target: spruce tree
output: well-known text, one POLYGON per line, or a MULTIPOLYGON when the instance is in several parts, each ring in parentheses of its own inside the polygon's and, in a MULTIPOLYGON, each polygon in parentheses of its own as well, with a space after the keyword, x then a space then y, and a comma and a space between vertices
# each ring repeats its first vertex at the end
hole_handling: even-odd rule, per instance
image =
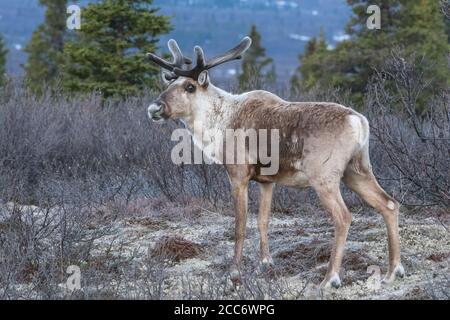
POLYGON ((322 75, 323 63, 327 53, 327 44, 323 30, 321 30, 319 37, 315 37, 308 41, 305 47, 304 53, 299 56, 300 65, 294 74, 291 79, 291 93, 296 95, 303 91, 309 90, 319 82, 322 75))
POLYGON ((3 37, 0 36, 0 85, 3 85, 5 80, 6 68, 5 70, 6 65, 6 61, 7 55, 8 50, 7 50, 3 37))
POLYGON ((276 79, 274 62, 272 58, 266 56, 266 51, 261 42, 261 36, 257 30, 255 25, 252 25, 251 30, 249 35, 252 40, 252 45, 245 54, 241 64, 242 71, 238 76, 239 86, 240 90, 245 91, 252 89, 258 89, 265 85, 274 83, 276 79))
POLYGON ((99 91, 104 97, 134 95, 140 93, 143 89, 156 87, 158 83, 159 69, 145 57, 146 52, 155 52, 158 41, 158 35, 171 31, 169 17, 157 15, 158 8, 151 7, 153 0, 104 0, 97 3, 90 4, 82 9, 82 17, 81 30, 77 31, 73 39, 66 42, 64 49, 64 60, 62 66, 62 86, 72 92, 84 92, 99 91))
POLYGON ((67 0, 40 0, 40 4, 47 7, 44 21, 32 35, 31 39, 24 51, 28 54, 28 60, 24 66, 26 79, 29 86, 34 92, 40 92, 44 85, 50 85, 59 75, 59 65, 63 48, 66 31, 67 5, 67 0))
POLYGON ((346 0, 352 8, 353 14, 347 26, 347 32, 351 38, 338 44, 335 49, 328 51, 325 55, 322 50, 301 58, 301 86, 308 88, 315 85, 323 87, 332 86, 352 91, 355 102, 361 104, 368 82, 374 74, 374 69, 380 68, 392 55, 392 50, 401 49, 402 54, 416 57, 415 65, 424 72, 426 80, 432 82, 426 94, 431 95, 442 90, 448 86, 450 75, 447 63, 447 56, 450 48, 443 14, 438 1, 432 0, 346 0), (370 4, 377 4, 381 10, 381 30, 369 30, 366 25, 368 15, 366 11, 370 4), (323 65, 316 70, 318 59, 323 65))

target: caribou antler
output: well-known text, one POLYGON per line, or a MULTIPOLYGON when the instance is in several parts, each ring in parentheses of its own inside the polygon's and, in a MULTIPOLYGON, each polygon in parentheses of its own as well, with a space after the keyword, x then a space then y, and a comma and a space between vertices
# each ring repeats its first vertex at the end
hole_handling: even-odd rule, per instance
POLYGON ((210 60, 206 62, 205 57, 203 51, 201 47, 197 46, 194 49, 196 56, 196 65, 192 69, 184 70, 180 68, 176 67, 173 71, 176 75, 181 76, 192 78, 196 80, 202 71, 207 70, 224 63, 230 61, 242 58, 242 54, 251 46, 252 41, 250 37, 244 37, 241 41, 236 47, 219 56, 215 57, 210 60))
POLYGON ((164 69, 168 70, 169 72, 164 74, 165 78, 170 81, 179 77, 173 71, 175 68, 182 69, 185 64, 191 64, 192 60, 187 57, 183 56, 183 55, 176 41, 171 38, 168 42, 168 47, 173 57, 173 62, 169 62, 164 59, 159 57, 152 53, 148 53, 147 56, 150 60, 154 62, 160 66, 164 69))
POLYGON ((191 60, 183 56, 177 44, 174 40, 170 40, 168 44, 170 50, 174 58, 174 62, 171 63, 151 53, 147 55, 151 60, 170 72, 170 75, 166 75, 166 80, 171 80, 180 76, 187 77, 197 80, 201 72, 212 68, 226 62, 242 58, 242 54, 251 46, 252 41, 250 37, 244 37, 236 47, 223 54, 206 61, 202 48, 198 46, 195 46, 196 64, 192 69, 183 69, 185 64, 191 64, 191 60))

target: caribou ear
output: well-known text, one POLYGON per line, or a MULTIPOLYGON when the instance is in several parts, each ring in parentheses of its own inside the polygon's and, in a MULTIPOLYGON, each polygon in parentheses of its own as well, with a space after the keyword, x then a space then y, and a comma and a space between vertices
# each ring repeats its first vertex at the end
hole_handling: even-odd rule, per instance
POLYGON ((172 73, 164 69, 161 69, 161 73, 160 73, 162 81, 163 81, 164 85, 168 86, 172 81, 172 73))
POLYGON ((200 86, 204 87, 206 89, 209 84, 209 77, 208 72, 207 70, 203 70, 199 75, 197 80, 200 86))

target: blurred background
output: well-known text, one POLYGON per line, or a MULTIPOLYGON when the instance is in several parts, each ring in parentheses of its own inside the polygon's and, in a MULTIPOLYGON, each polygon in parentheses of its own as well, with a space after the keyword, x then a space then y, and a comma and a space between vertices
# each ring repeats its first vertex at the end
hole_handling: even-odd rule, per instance
POLYGON ((101 91, 104 96, 139 94, 145 88, 157 88, 158 69, 145 59, 145 53, 151 51, 167 54, 166 41, 174 37, 187 55, 191 55, 194 45, 203 46, 207 56, 217 55, 232 47, 245 35, 250 35, 255 42, 243 61, 234 61, 213 71, 216 83, 238 83, 239 89, 244 90, 254 87, 284 87, 285 91, 296 92, 306 91, 314 87, 338 87, 351 93, 356 102, 361 102, 367 85, 376 70, 395 52, 420 66, 436 91, 446 88, 449 82, 448 59, 450 32, 448 0, 380 0, 376 1, 356 0, 290 0, 118 0, 78 1, 56 0, 0 0, 0 34, 3 40, 0 44, 0 71, 12 77, 24 78, 36 93, 56 81, 69 92, 101 91), (68 18, 67 7, 74 4, 81 8, 81 30, 69 30, 65 23, 68 18), (369 29, 366 24, 373 12, 367 12, 368 7, 374 4, 380 8, 380 29, 369 29))
MULTIPOLYGON (((347 5, 345 0, 304 0, 300 1, 248 0, 154 0, 154 5, 161 8, 160 13, 171 17, 170 21, 173 29, 170 33, 161 35, 161 46, 165 47, 166 41, 172 37, 176 39, 185 52, 191 54, 194 45, 201 45, 208 54, 218 54, 228 49, 249 32, 252 24, 256 25, 263 38, 264 44, 268 55, 273 57, 277 69, 281 75, 291 76, 298 64, 297 55, 302 52, 307 41, 318 34, 322 27, 331 46, 345 39, 345 25, 350 16, 351 8, 347 5)), ((32 33, 44 20, 46 6, 41 6, 38 0, 18 0, 14 1, 0 0, 0 31, 3 35, 10 52, 8 56, 7 71, 14 74, 21 74, 24 70, 19 66, 26 61, 26 54, 23 50, 31 38, 32 33)), ((223 72, 223 76, 232 76, 237 64, 230 66, 223 72)), ((82 6, 100 1, 68 1, 67 4, 78 4, 82 6)))

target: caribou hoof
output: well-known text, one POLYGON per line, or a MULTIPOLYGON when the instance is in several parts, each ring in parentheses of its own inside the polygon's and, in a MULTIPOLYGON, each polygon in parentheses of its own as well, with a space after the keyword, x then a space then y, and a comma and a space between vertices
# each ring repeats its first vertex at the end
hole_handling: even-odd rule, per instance
POLYGON ((320 286, 320 289, 326 289, 333 288, 338 289, 341 285, 341 281, 339 275, 336 273, 335 273, 330 277, 326 277, 322 282, 320 286))
POLYGON ((238 267, 234 265, 230 268, 230 278, 232 282, 234 285, 238 285, 242 283, 241 274, 238 267))
POLYGON ((382 284, 390 284, 394 282, 396 278, 404 278, 405 274, 405 271, 403 266, 401 265, 403 264, 399 264, 392 270, 394 271, 389 271, 383 279, 382 282, 382 284))
POLYGON ((274 266, 274 265, 273 261, 271 257, 267 258, 264 258, 260 260, 259 267, 260 272, 264 273, 265 272, 272 270, 273 270, 274 266))
POLYGON ((258 267, 258 273, 263 276, 270 277, 268 278, 273 278, 277 277, 278 273, 277 272, 274 264, 272 258, 265 258, 261 260, 258 267))

